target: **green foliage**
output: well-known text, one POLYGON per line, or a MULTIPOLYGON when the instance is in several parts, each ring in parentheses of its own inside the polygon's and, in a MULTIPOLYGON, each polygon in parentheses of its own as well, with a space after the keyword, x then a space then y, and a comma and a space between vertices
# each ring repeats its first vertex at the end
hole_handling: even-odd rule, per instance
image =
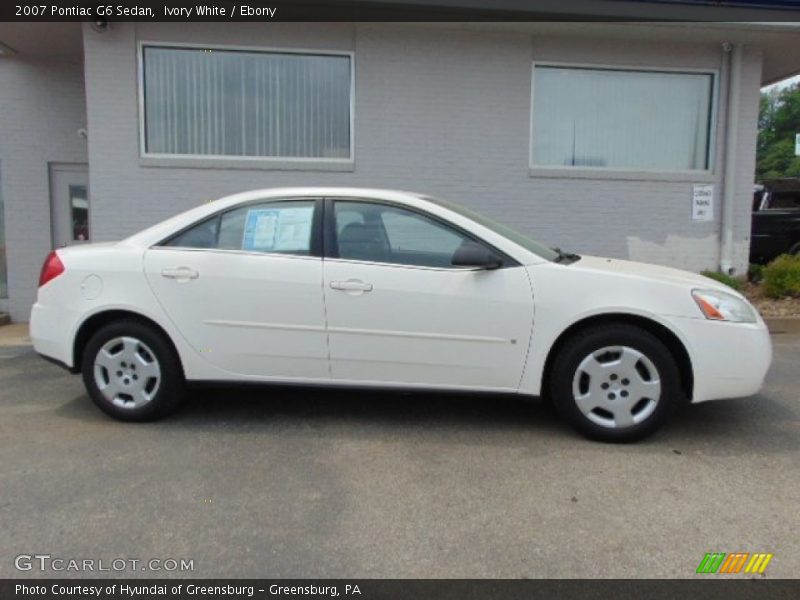
POLYGON ((741 292, 744 287, 743 281, 740 279, 726 274, 713 271, 704 271, 700 274, 730 287, 741 292))
POLYGON ((748 268, 748 272, 747 277, 748 281, 755 283, 760 283, 763 279, 763 277, 765 266, 760 264, 751 263, 748 268))
POLYGON ((800 177, 800 157, 794 156, 795 134, 800 133, 800 83, 781 90, 775 90, 761 94, 757 151, 756 180, 761 181, 782 177, 800 177))
POLYGON ((800 297, 800 255, 785 255, 780 256, 767 265, 764 270, 763 277, 763 290, 765 295, 771 298, 796 297, 800 297))

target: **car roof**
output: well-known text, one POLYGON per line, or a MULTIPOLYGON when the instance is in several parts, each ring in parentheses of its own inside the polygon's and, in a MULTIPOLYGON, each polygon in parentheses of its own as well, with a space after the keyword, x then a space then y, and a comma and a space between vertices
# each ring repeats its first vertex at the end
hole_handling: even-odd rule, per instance
POLYGON ((341 197, 385 200, 406 203, 421 199, 421 195, 411 192, 371 188, 335 186, 311 186, 309 187, 288 187, 257 189, 239 193, 224 197, 214 202, 222 205, 235 204, 252 200, 266 199, 284 197, 341 197))
POLYGON ((279 198, 299 198, 342 197, 385 200, 405 204, 426 202, 414 193, 379 189, 350 187, 320 186, 308 187, 289 187, 254 189, 222 197, 194 207, 154 225, 127 238, 126 242, 138 245, 149 245, 186 225, 226 209, 249 202, 279 198))
POLYGON ((216 210, 241 203, 257 200, 268 200, 274 198, 308 197, 313 198, 333 197, 338 198, 345 197, 349 198, 380 199, 405 203, 414 202, 424 197, 424 195, 407 191, 341 186, 294 186, 292 187, 277 187, 253 189, 224 196, 201 205, 201 207, 214 206, 216 210))

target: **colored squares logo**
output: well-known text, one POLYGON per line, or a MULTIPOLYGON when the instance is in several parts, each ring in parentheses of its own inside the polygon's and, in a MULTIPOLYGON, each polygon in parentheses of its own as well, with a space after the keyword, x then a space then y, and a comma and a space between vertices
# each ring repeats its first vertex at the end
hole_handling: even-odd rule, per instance
POLYGON ((767 566, 773 557, 773 553, 757 553, 737 552, 735 553, 707 553, 702 560, 697 568, 696 573, 703 574, 735 574, 742 573, 763 574, 767 566))

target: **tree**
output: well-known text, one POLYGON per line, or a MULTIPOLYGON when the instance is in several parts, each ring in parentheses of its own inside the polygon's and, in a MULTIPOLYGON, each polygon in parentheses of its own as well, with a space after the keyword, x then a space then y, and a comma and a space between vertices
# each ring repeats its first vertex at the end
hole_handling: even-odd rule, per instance
POLYGON ((782 177, 800 177, 800 157, 795 156, 795 135, 800 133, 800 83, 781 90, 772 90, 768 92, 762 92, 760 101, 759 126, 757 149, 756 180, 760 181, 782 177))

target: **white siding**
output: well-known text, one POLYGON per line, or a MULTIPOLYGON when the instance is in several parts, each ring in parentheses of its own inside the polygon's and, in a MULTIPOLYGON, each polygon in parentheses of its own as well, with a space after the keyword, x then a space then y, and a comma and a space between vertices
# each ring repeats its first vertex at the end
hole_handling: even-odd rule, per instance
POLYGON ((78 129, 86 127, 86 116, 82 67, 79 63, 32 61, 13 57, 0 60, 0 180, 5 208, 5 227, 8 268, 9 313, 14 321, 27 320, 36 291, 39 271, 46 255, 51 249, 50 210, 48 162, 83 163, 87 161, 86 141, 78 136, 78 129))

